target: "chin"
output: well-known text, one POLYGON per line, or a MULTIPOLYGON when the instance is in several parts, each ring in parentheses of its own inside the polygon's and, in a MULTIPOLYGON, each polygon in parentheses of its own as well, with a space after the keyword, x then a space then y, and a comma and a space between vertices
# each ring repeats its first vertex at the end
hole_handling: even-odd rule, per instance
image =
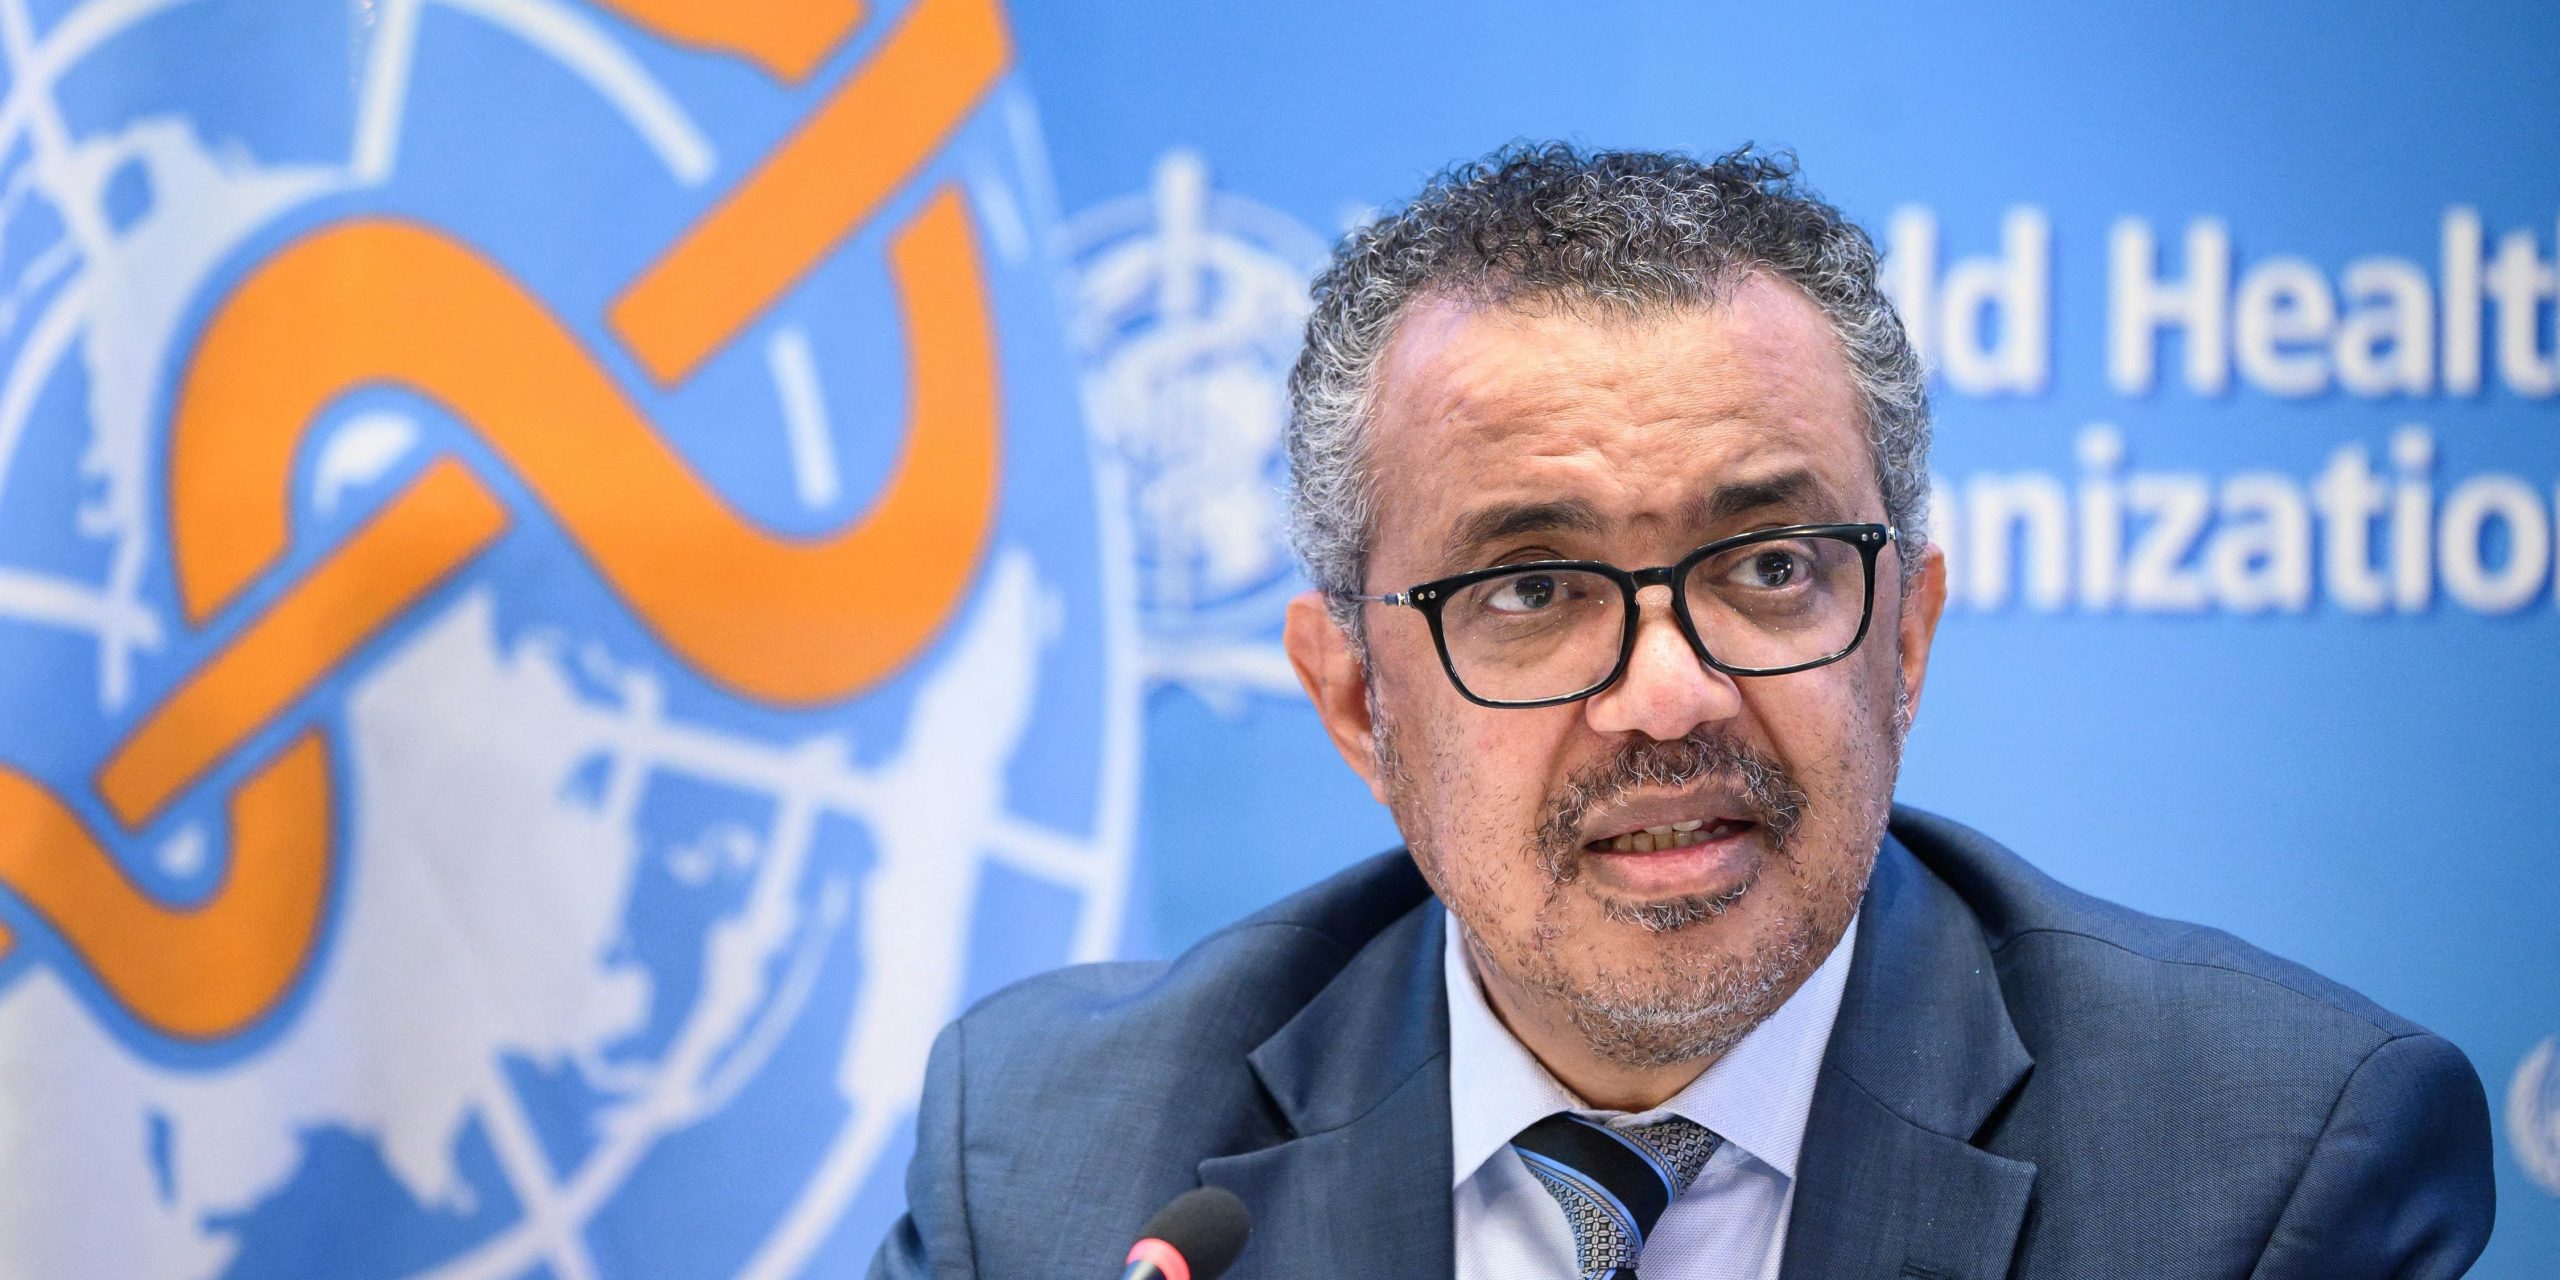
POLYGON ((1789 909, 1747 889, 1704 904, 1685 898, 1597 902, 1602 921, 1586 922, 1585 946, 1543 950, 1532 959, 1541 970, 1530 982, 1557 1000, 1597 1057, 1626 1066, 1659 1066, 1720 1056, 1783 1003, 1830 951, 1813 911, 1789 909))
POLYGON ((1595 1056, 1623 1066, 1647 1068, 1720 1057, 1777 1009, 1812 966, 1808 962, 1795 972, 1798 956, 1763 954, 1753 958, 1776 963, 1694 966, 1670 981, 1647 981, 1644 974, 1600 973, 1562 994, 1569 1018, 1595 1056))
POLYGON ((1749 895, 1756 882, 1746 882, 1716 891, 1642 899, 1595 895, 1601 914, 1613 923, 1635 926, 1649 933, 1666 934, 1695 930, 1700 933, 1717 932, 1707 926, 1726 919, 1749 895))

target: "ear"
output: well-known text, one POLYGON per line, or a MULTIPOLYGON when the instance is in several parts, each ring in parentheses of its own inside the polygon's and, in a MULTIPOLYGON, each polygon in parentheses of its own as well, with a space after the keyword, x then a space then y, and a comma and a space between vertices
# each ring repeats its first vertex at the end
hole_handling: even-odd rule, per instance
POLYGON ((1925 546, 1916 578, 1904 595, 1898 621, 1902 674, 1915 720, 1921 698, 1931 647, 1946 598, 1946 558, 1940 547, 1933 542, 1925 546))
POLYGON ((1388 803, 1379 778, 1368 701, 1368 675, 1354 652, 1349 638, 1331 615, 1324 593, 1311 590, 1294 597, 1287 606, 1283 638, 1285 652, 1334 745, 1348 765, 1365 780, 1380 804, 1388 803))

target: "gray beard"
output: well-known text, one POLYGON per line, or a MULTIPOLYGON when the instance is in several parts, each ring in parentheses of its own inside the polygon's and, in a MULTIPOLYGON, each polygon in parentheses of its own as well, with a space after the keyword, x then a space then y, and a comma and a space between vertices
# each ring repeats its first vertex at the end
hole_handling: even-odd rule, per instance
MULTIPOLYGON (((1777 1009, 1829 953, 1816 954, 1824 928, 1810 905, 1742 960, 1723 966, 1668 966, 1651 976, 1603 973, 1589 986, 1570 985, 1552 961, 1532 967, 1539 989, 1558 1002, 1596 1057, 1629 1068, 1657 1068, 1685 1062, 1720 1059, 1777 1009)), ((1802 819, 1806 795, 1781 765, 1719 740, 1691 746, 1693 738, 1661 745, 1599 780, 1627 790, 1640 783, 1680 785, 1712 772, 1729 772, 1767 837, 1772 861, 1784 862, 1802 819)), ((1720 915, 1748 894, 1757 878, 1727 893, 1639 903, 1603 901, 1608 918, 1668 934, 1720 915)), ((1571 879, 1581 814, 1560 807, 1577 789, 1569 786, 1540 828, 1540 858, 1559 888, 1571 879)), ((1895 773, 1911 721, 1910 695, 1897 669, 1895 702, 1888 728, 1895 773)), ((1850 882, 1826 885, 1813 901, 1861 900, 1873 859, 1851 859, 1850 882)), ((1605 804, 1614 793, 1577 796, 1588 805, 1605 804)))
MULTIPOLYGON (((1596 1057, 1619 1066, 1644 1070, 1722 1057, 1783 1004, 1838 939, 1822 943, 1823 925, 1810 906, 1745 957, 1726 965, 1663 963, 1650 971, 1602 972, 1586 983, 1569 981, 1544 938, 1506 965, 1495 960, 1471 927, 1467 949, 1474 964, 1509 975, 1556 1003, 1596 1057)), ((1640 745, 1575 776, 1551 799, 1532 840, 1532 854, 1553 887, 1550 904, 1578 877, 1581 849, 1576 838, 1588 813, 1641 786, 1682 786, 1719 774, 1729 778, 1763 832, 1772 862, 1785 862, 1808 797, 1784 766, 1721 738, 1694 734, 1676 741, 1640 745)), ((1757 877, 1726 893, 1641 902, 1603 900, 1607 917, 1660 934, 1672 934, 1725 913, 1756 885, 1757 877)), ((1372 690, 1371 710, 1377 764, 1392 796, 1411 785, 1372 690)), ((1853 858, 1843 870, 1844 883, 1822 886, 1814 902, 1861 899, 1873 860, 1853 858)), ((1910 724, 1910 700, 1896 670, 1896 703, 1887 727, 1895 765, 1910 724)), ((1408 839, 1439 882, 1437 855, 1408 832, 1408 839)))
POLYGON ((1622 1067, 1648 1069, 1722 1057, 1781 1005, 1792 981, 1811 970, 1811 940, 1803 930, 1793 930, 1737 965, 1697 968, 1686 981, 1614 984, 1608 981, 1567 989, 1560 983, 1544 984, 1595 1056, 1622 1067))

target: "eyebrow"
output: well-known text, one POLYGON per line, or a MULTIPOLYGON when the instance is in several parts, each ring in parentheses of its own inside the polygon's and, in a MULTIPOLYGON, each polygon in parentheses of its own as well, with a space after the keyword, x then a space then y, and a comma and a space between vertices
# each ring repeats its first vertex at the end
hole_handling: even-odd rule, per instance
POLYGON ((1809 469, 1796 468, 1769 475, 1721 485, 1694 503, 1693 516, 1699 529, 1707 529, 1766 508, 1790 506, 1824 494, 1826 488, 1809 469))
POLYGON ((1597 535, 1605 524, 1595 507, 1577 498, 1523 503, 1508 503, 1482 508, 1460 517, 1444 544, 1444 553, 1449 563, 1465 564, 1486 545, 1525 535, 1561 531, 1597 535))
MULTIPOLYGON (((1446 564, 1466 565, 1491 544, 1533 534, 1569 532, 1595 536, 1605 531, 1606 522, 1592 504, 1576 498, 1540 501, 1503 503, 1478 509, 1460 517, 1442 546, 1446 564)), ((1705 530, 1766 508, 1787 506, 1821 494, 1825 487, 1811 471, 1799 468, 1721 485, 1690 504, 1695 527, 1705 530)))

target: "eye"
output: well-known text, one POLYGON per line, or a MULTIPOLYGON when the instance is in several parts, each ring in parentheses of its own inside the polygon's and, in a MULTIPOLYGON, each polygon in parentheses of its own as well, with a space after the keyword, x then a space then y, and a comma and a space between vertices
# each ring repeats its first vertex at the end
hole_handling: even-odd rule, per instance
POLYGON ((1730 585, 1752 591, 1777 592, 1796 586, 1811 573, 1813 567, 1810 555, 1799 543, 1771 543, 1747 549, 1732 565, 1726 577, 1730 585))
POLYGON ((1531 573, 1497 580, 1485 598, 1485 606, 1495 612, 1513 614, 1533 613, 1549 608, 1565 594, 1564 585, 1553 574, 1531 573))

